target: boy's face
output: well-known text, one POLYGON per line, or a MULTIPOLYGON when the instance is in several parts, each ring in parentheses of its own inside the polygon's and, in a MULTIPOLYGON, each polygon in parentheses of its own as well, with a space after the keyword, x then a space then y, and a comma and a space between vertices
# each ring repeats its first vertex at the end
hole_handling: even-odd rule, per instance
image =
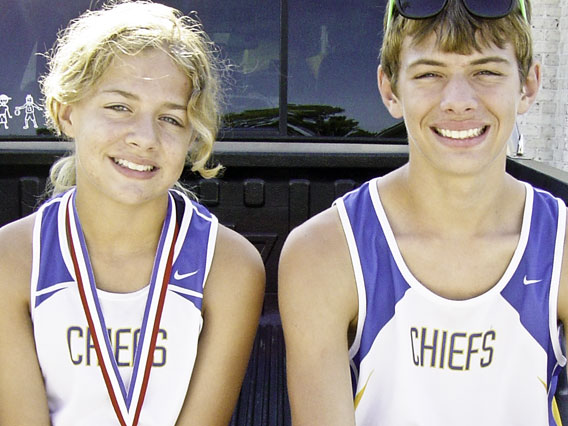
POLYGON ((540 83, 540 69, 538 63, 532 66, 525 84, 521 84, 516 57, 512 46, 508 45, 503 49, 493 46, 465 55, 440 51, 436 43, 436 36, 433 34, 420 45, 413 44, 411 38, 406 39, 401 50, 399 76, 395 95, 389 81, 379 67, 379 87, 384 103, 395 118, 404 118, 407 127, 410 153, 412 161, 424 161, 434 167, 452 173, 465 174, 478 173, 497 159, 504 158, 507 142, 512 132, 517 115, 526 112, 534 100, 540 83))

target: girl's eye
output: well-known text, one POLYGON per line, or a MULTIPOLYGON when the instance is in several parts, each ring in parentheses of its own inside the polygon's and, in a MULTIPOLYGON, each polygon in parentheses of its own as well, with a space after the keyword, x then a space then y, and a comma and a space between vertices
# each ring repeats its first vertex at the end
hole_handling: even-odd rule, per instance
POLYGON ((109 109, 115 111, 129 111, 129 110, 126 106, 118 104, 116 105, 110 105, 105 107, 105 109, 109 109))
POLYGON ((166 122, 179 127, 183 127, 183 124, 178 120, 172 117, 166 116, 167 117, 162 117, 162 120, 166 122))

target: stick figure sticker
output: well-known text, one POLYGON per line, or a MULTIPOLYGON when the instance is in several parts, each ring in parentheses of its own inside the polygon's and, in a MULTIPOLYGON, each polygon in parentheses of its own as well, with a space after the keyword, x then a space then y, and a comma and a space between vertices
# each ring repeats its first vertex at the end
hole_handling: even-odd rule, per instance
POLYGON ((14 121, 16 117, 23 116, 23 122, 22 129, 26 130, 33 126, 34 130, 38 128, 36 116, 36 110, 42 111, 42 107, 35 103, 33 96, 30 94, 26 94, 25 102, 21 105, 12 108, 14 115, 12 115, 9 104, 12 98, 5 94, 0 94, 0 129, 8 130, 10 128, 8 124, 10 120, 14 121))
POLYGON ((9 102, 12 98, 9 97, 5 94, 0 94, 0 126, 4 126, 4 129, 9 129, 8 124, 8 118, 12 119, 12 115, 10 113, 10 112, 8 104, 9 102))
POLYGON ((15 115, 19 116, 21 111, 23 110, 25 111, 24 124, 23 129, 28 129, 30 120, 34 128, 38 128, 38 127, 35 115, 35 109, 42 111, 42 108, 34 102, 33 96, 29 94, 26 96, 26 100, 24 104, 15 108, 15 115))

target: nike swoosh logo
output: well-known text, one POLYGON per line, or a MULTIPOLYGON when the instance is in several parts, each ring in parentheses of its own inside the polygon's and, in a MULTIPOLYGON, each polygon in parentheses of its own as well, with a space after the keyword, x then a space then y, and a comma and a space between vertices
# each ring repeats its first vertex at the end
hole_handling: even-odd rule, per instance
POLYGON ((523 284, 525 285, 529 285, 541 282, 542 280, 543 279, 535 280, 528 280, 526 275, 523 280, 523 284))
POLYGON ((182 280, 186 278, 190 277, 198 273, 199 270, 183 274, 180 274, 178 270, 176 270, 174 274, 174 279, 177 280, 182 280))

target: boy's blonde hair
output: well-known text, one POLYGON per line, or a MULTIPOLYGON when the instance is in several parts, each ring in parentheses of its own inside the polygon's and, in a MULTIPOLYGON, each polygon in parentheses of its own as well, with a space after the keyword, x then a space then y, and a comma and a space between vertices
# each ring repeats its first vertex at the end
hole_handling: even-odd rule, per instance
MULTIPOLYGON (((520 79, 523 83, 533 62, 532 38, 530 24, 526 22, 519 9, 518 0, 514 0, 516 4, 515 9, 507 16, 497 19, 481 19, 470 14, 461 0, 448 0, 448 4, 441 13, 429 19, 407 19, 400 15, 395 6, 393 19, 387 30, 387 14, 386 12, 383 28, 383 40, 380 59, 382 68, 389 79, 395 92, 400 66, 400 54, 405 37, 413 38, 413 44, 418 45, 434 32, 437 38, 437 44, 442 51, 468 55, 474 51, 478 51, 493 44, 502 49, 508 43, 512 44, 517 59, 520 79)), ((525 2, 527 17, 530 23, 531 11, 530 0, 521 0, 525 2)))
MULTIPOLYGON (((62 104, 69 104, 81 100, 92 86, 96 84, 118 54, 135 55, 148 48, 160 49, 169 55, 190 80, 192 87, 187 113, 191 129, 191 146, 188 156, 192 171, 200 173, 204 177, 214 177, 222 166, 208 168, 207 163, 210 157, 219 126, 220 80, 222 62, 218 57, 218 52, 198 21, 168 6, 147 1, 109 1, 101 10, 85 12, 58 35, 57 41, 48 55, 48 72, 40 81, 45 100, 47 123, 59 136, 63 132, 57 115, 62 104)), ((52 194, 61 193, 75 184, 75 159, 73 154, 57 161, 52 167, 50 174, 52 194)))

